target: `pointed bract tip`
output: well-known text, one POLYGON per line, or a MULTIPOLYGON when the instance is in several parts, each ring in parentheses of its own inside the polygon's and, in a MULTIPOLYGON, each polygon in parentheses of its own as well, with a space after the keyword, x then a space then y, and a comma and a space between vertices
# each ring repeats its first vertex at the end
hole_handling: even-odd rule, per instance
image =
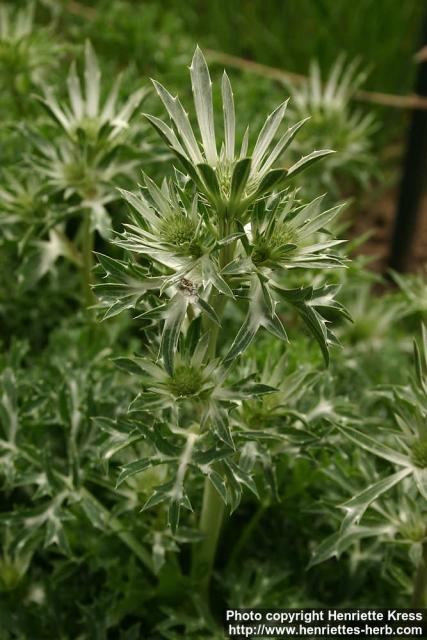
POLYGON ((190 70, 194 68, 194 63, 197 62, 201 62, 205 64, 207 66, 206 60, 202 50, 199 46, 198 44, 197 44, 195 49, 190 67, 190 70))
POLYGON ((85 53, 88 54, 94 53, 94 48, 90 39, 86 37, 85 42, 85 53))

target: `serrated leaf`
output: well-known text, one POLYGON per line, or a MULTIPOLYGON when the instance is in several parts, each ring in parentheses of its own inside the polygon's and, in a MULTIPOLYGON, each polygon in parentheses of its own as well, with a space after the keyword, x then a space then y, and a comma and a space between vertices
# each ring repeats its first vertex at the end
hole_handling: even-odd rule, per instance
POLYGON ((178 131, 183 144, 192 163, 197 164, 203 162, 203 158, 201 154, 188 117, 178 98, 174 98, 158 81, 152 80, 155 89, 167 110, 178 131))
POLYGON ((248 314, 238 332, 228 352, 223 361, 226 366, 231 363, 242 353, 243 353, 253 340, 259 328, 260 324, 254 321, 250 314, 248 314))
POLYGON ((134 375, 141 375, 145 370, 138 364, 136 360, 131 358, 120 357, 113 359, 113 363, 121 370, 134 375))
POLYGON ((358 541, 370 537, 376 537, 390 533, 390 525, 382 525, 378 526, 357 526, 351 527, 343 532, 336 532, 324 540, 316 549, 311 558, 308 568, 310 568, 333 557, 339 558, 341 554, 345 551, 352 545, 358 541))
POLYGON ((199 296, 197 300, 197 304, 206 315, 219 327, 221 327, 221 323, 219 318, 216 312, 212 306, 209 303, 199 296))
POLYGON ((141 511, 147 510, 169 499, 170 493, 173 486, 173 482, 169 482, 156 488, 152 495, 147 499, 142 508, 141 511))
POLYGON ((276 145, 268 155, 265 160, 265 161, 260 169, 260 174, 262 175, 271 169, 271 168, 281 154, 284 153, 293 140, 295 136, 299 130, 310 118, 305 118, 289 128, 277 143, 276 145))
POLYGON ((209 479, 219 495, 223 501, 226 506, 227 504, 227 493, 226 486, 222 478, 219 473, 214 470, 210 469, 208 473, 209 479))
POLYGON ((379 481, 373 484, 350 500, 343 504, 342 508, 347 512, 342 524, 341 531, 345 530, 353 525, 358 523, 367 509, 377 498, 397 484, 413 471, 409 468, 404 468, 398 472, 379 481))
POLYGON ((128 478, 140 473, 153 466, 157 465, 161 463, 160 461, 154 461, 148 458, 144 458, 127 464, 121 467, 121 471, 117 479, 116 484, 116 489, 128 478))
POLYGON ((289 101, 287 100, 277 107, 267 118, 260 132, 252 155, 253 161, 253 170, 256 170, 263 159, 282 121, 289 101))
POLYGON ((339 427, 340 431, 353 442, 364 449, 373 454, 397 465, 406 467, 411 466, 411 462, 408 456, 406 456, 392 449, 380 441, 373 438, 359 430, 351 427, 339 427))
POLYGON ((213 430, 219 439, 232 449, 233 449, 234 451, 235 447, 231 433, 230 428, 229 420, 227 412, 223 409, 214 404, 210 409, 209 413, 212 423, 213 430))

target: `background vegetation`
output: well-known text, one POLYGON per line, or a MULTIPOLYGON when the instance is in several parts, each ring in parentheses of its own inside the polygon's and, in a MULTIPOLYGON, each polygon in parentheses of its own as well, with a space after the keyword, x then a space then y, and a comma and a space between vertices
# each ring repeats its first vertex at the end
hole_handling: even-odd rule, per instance
MULTIPOLYGON (((42 0, 33 5, 21 1, 0 5, 0 140, 2 161, 0 187, 0 321, 1 325, 0 450, 1 505, 0 526, 0 640, 222 638, 216 623, 225 607, 360 606, 406 606, 422 603, 423 549, 426 523, 425 364, 421 346, 416 377, 412 341, 422 342, 420 327, 427 317, 427 290, 423 272, 405 275, 374 272, 370 246, 357 230, 374 224, 376 197, 396 192, 408 113, 353 99, 356 88, 404 95, 412 91, 416 68, 412 56, 417 47, 424 6, 416 0, 359 0, 357 11, 351 3, 330 0, 158 1, 100 0, 92 3, 42 0), (199 542, 195 515, 184 510, 176 536, 170 532, 164 505, 140 512, 155 486, 167 479, 161 466, 116 483, 124 466, 138 456, 138 442, 127 409, 142 385, 123 358, 146 352, 159 339, 149 322, 130 309, 99 322, 106 311, 90 309, 97 302, 90 285, 105 281, 93 251, 121 261, 124 253, 109 241, 128 219, 128 208, 116 187, 134 190, 143 172, 158 182, 174 173, 172 156, 140 112, 166 117, 148 78, 155 77, 190 106, 191 90, 187 69, 197 42, 205 51, 217 86, 222 72, 210 49, 310 77, 310 83, 285 83, 245 70, 227 69, 233 84, 239 143, 249 121, 253 137, 269 113, 290 94, 289 123, 312 116, 283 163, 290 163, 316 148, 337 149, 337 153, 294 180, 303 201, 324 193, 329 206, 346 201, 346 211, 333 226, 334 234, 349 239, 339 256, 351 258, 345 269, 289 271, 284 280, 287 287, 333 283, 352 323, 321 299, 316 307, 332 324, 342 346, 330 345, 330 368, 325 368, 320 347, 292 305, 280 311, 291 341, 278 353, 275 338, 263 332, 249 349, 239 374, 255 373, 267 385, 276 364, 275 395, 240 403, 246 425, 278 429, 282 437, 274 452, 274 475, 266 464, 253 469, 256 497, 249 481, 243 489, 239 507, 225 523, 212 582, 212 618, 203 611, 188 570, 192 547, 199 542), (57 106, 71 104, 76 75, 88 79, 87 102, 97 77, 96 56, 101 70, 101 108, 94 118, 62 117, 57 106), (339 533, 345 511, 339 506, 365 491, 357 511, 361 519, 339 533), (381 496, 377 483, 400 472, 403 457, 410 472, 381 496), (100 114, 118 73, 124 74, 116 106, 100 114), (77 70, 66 78, 74 60, 77 70), (131 450, 121 451, 135 437, 131 450)), ((189 489, 195 513, 200 509, 202 484, 196 475, 189 489)), ((238 309, 226 318, 232 337, 244 317, 238 309)), ((214 94, 216 113, 222 118, 220 96, 214 94)))

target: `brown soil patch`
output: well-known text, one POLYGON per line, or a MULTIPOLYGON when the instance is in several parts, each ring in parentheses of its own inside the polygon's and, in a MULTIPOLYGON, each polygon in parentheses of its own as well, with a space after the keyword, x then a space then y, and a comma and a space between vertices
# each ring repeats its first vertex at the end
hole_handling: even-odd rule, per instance
MULTIPOLYGON (((380 273, 385 273, 388 268, 397 202, 397 189, 394 188, 381 195, 356 214, 350 230, 351 235, 358 237, 370 231, 370 237, 362 246, 357 249, 356 254, 367 256, 372 259, 369 267, 380 273)), ((407 271, 414 272, 424 268, 427 262, 427 194, 425 194, 421 202, 416 231, 407 271)))

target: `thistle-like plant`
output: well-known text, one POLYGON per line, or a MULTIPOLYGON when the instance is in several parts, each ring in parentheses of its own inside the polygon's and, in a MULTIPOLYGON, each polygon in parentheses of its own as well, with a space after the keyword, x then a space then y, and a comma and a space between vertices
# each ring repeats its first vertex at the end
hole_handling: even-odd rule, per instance
POLYGON ((83 281, 86 303, 93 302, 90 286, 91 281, 92 253, 95 230, 106 238, 111 230, 111 221, 107 206, 119 196, 113 184, 117 179, 132 176, 135 163, 123 150, 129 144, 135 141, 135 130, 130 124, 132 117, 148 92, 143 88, 136 91, 119 104, 122 75, 118 75, 104 101, 102 102, 101 74, 97 58, 88 40, 85 45, 85 65, 83 86, 77 73, 76 62, 72 62, 67 81, 69 103, 61 103, 50 86, 44 85, 44 96, 39 98, 56 127, 56 134, 51 142, 36 136, 32 137, 34 148, 32 166, 43 178, 52 194, 60 194, 70 214, 80 216, 81 220, 79 232, 73 240, 81 252, 83 281))
MULTIPOLYGON (((414 566, 418 567, 422 559, 425 536, 425 502, 420 500, 416 487, 410 478, 406 478, 388 493, 373 502, 369 512, 360 523, 351 525, 343 531, 336 531, 322 542, 313 552, 310 567, 334 557, 340 558, 344 553, 349 553, 349 561, 353 569, 362 561, 371 561, 373 554, 380 555, 381 561, 390 554, 397 556, 402 552, 407 553, 414 566)), ((349 495, 359 494, 361 486, 375 483, 379 477, 379 472, 372 457, 367 455, 365 451, 358 449, 349 454, 335 458, 332 465, 322 473, 326 476, 325 497, 332 508, 330 514, 328 507, 323 509, 322 517, 330 515, 336 530, 337 524, 336 504, 345 502, 349 495)), ((388 563, 389 569, 393 569, 393 563, 388 563)), ((390 578, 395 578, 390 570, 390 578)))
MULTIPOLYGON (((383 392, 386 398, 391 401, 394 412, 396 429, 378 428, 366 434, 362 429, 347 425, 340 427, 343 435, 356 445, 391 464, 390 473, 384 477, 381 477, 343 504, 346 514, 341 527, 341 534, 346 535, 361 519, 369 507, 385 493, 400 483, 410 480, 422 500, 427 500, 427 331, 423 325, 421 348, 414 342, 415 368, 415 375, 408 387, 395 387, 391 392, 387 390, 383 392)), ((424 555, 421 559, 414 592, 414 606, 424 605, 427 582, 427 570, 424 555)))
POLYGON ((400 313, 403 318, 411 317, 419 321, 425 322, 426 318, 427 304, 427 292, 426 275, 425 270, 414 274, 400 274, 396 272, 391 272, 392 277, 400 289, 401 301, 400 313))
POLYGON ((122 79, 122 73, 117 76, 110 91, 103 104, 101 102, 101 73, 97 58, 90 42, 86 41, 85 52, 84 89, 78 75, 75 60, 71 65, 67 80, 69 104, 59 102, 50 86, 45 87, 44 97, 40 99, 50 115, 54 118, 63 130, 72 141, 84 143, 89 147, 101 148, 106 153, 111 152, 117 144, 122 143, 129 128, 129 121, 147 93, 147 89, 143 88, 136 91, 128 97, 126 101, 119 106, 118 104, 122 79))
POLYGON ((337 153, 328 160, 316 176, 316 182, 334 192, 338 192, 337 178, 350 178, 364 185, 373 172, 373 161, 371 137, 376 128, 375 118, 372 113, 365 113, 360 109, 352 107, 350 102, 354 94, 368 76, 357 60, 346 64, 342 55, 333 66, 324 84, 318 62, 312 62, 308 83, 298 86, 290 84, 292 117, 296 120, 310 118, 308 125, 297 140, 296 149, 300 152, 306 152, 313 144, 332 147, 337 153))
POLYGON ((190 71, 195 110, 201 138, 201 144, 197 139, 188 116, 178 97, 174 97, 158 82, 154 80, 154 86, 168 113, 172 127, 152 115, 146 116, 165 141, 199 191, 216 211, 219 219, 228 222, 235 218, 246 220, 249 207, 274 188, 278 189, 289 179, 332 151, 328 150, 314 150, 287 169, 275 167, 275 163, 286 150, 304 123, 305 119, 288 128, 275 140, 286 112, 288 101, 283 102, 268 117, 257 138, 253 149, 249 152, 249 125, 246 130, 241 146, 236 148, 236 120, 233 94, 227 73, 223 75, 221 89, 223 108, 223 140, 219 146, 216 139, 212 94, 212 83, 206 62, 199 48, 197 48, 190 67, 190 71))
POLYGON ((0 188, 0 199, 2 211, 2 225, 4 235, 8 238, 16 237, 22 241, 22 236, 28 232, 28 228, 34 225, 40 225, 42 220, 43 225, 49 217, 46 213, 46 209, 48 205, 48 198, 44 191, 43 187, 34 175, 16 174, 4 168, 2 184, 0 188))
MULTIPOLYGON (((225 74, 222 82, 225 142, 219 153, 215 139, 210 75, 201 51, 197 49, 190 69, 202 145, 198 143, 182 105, 156 82, 155 86, 172 119, 172 127, 148 115, 177 156, 185 173, 175 170, 175 180, 165 181, 159 188, 146 176, 138 193, 122 192, 132 209, 131 221, 113 242, 127 252, 122 260, 99 255, 100 269, 105 272, 107 282, 94 286, 106 318, 126 309, 136 309, 151 347, 141 357, 119 359, 118 364, 140 378, 141 392, 130 406, 128 419, 134 428, 143 423, 146 443, 140 458, 123 465, 118 483, 155 466, 167 467, 167 480, 155 488, 143 508, 168 503, 168 521, 173 533, 178 530, 180 510, 191 509, 199 477, 206 478, 199 528, 203 539, 194 546, 193 576, 208 586, 225 507, 232 512, 238 505, 245 487, 258 496, 260 483, 257 472, 269 455, 281 450, 269 443, 284 439, 275 422, 261 426, 254 423, 253 415, 257 398, 276 392, 276 386, 261 381, 256 370, 247 371, 242 360, 235 366, 262 327, 284 343, 288 338, 283 322, 285 308, 297 310, 327 360, 334 337, 325 318, 331 313, 346 314, 334 298, 335 286, 284 288, 284 275, 291 270, 336 268, 344 262, 325 227, 339 211, 339 207, 323 210, 321 197, 309 203, 298 200, 298 195, 284 187, 287 178, 327 153, 319 150, 300 161, 288 172, 273 165, 301 125, 293 128, 273 142, 286 108, 282 104, 268 119, 251 151, 245 135, 242 152, 235 156, 234 109, 231 88, 225 74)), ((273 411, 284 414, 280 403, 273 411)))
MULTIPOLYGON (((22 504, 11 514, 9 503, 4 503, 0 519, 0 532, 5 539, 4 560, 0 559, 0 593, 7 581, 17 583, 23 576, 33 552, 53 546, 62 554, 71 555, 73 543, 72 525, 74 518, 70 512, 75 508, 83 513, 96 529, 116 535, 147 568, 152 570, 150 554, 125 527, 118 517, 91 493, 91 483, 104 485, 105 468, 96 464, 99 450, 106 458, 121 445, 116 433, 108 430, 109 419, 105 416, 102 431, 92 421, 93 414, 103 411, 107 415, 111 406, 114 415, 122 400, 131 397, 116 378, 121 374, 107 361, 111 349, 103 334, 94 337, 90 327, 78 328, 68 326, 66 330, 59 330, 53 338, 52 350, 48 357, 32 363, 31 371, 22 368, 22 361, 27 357, 28 345, 16 341, 4 362, 0 362, 0 445, 1 479, 3 495, 10 496, 20 486, 22 490, 22 504)), ((120 509, 122 515, 137 500, 129 489, 126 495, 115 489, 109 480, 106 485, 116 501, 124 500, 120 509)))
POLYGON ((0 3, 0 66, 2 77, 4 81, 3 90, 10 91, 15 99, 16 106, 19 111, 26 107, 22 97, 33 87, 38 85, 46 79, 47 74, 57 63, 61 48, 53 41, 49 30, 34 26, 35 2, 28 2, 26 6, 17 9, 10 4, 0 3))

